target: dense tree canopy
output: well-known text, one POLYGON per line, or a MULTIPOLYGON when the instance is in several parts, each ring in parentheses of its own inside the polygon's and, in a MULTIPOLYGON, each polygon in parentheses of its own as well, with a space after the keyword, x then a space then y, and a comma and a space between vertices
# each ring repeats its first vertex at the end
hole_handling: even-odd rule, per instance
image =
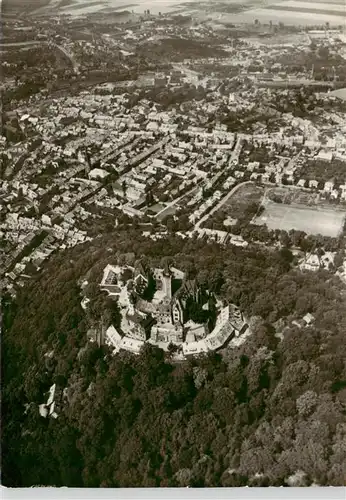
POLYGON ((4 333, 2 351, 3 483, 8 486, 55 485, 98 487, 287 485, 299 480, 301 484, 343 485, 346 465, 346 431, 345 300, 344 285, 327 271, 308 273, 294 269, 280 253, 248 248, 225 247, 196 240, 182 240, 172 235, 156 242, 129 231, 108 235, 101 240, 76 247, 53 257, 42 273, 20 290, 15 301, 5 295, 2 299, 4 333), (152 265, 160 265, 163 255, 225 299, 240 305, 250 321, 252 335, 239 347, 176 364, 158 348, 146 347, 139 356, 122 353, 112 356, 108 348, 86 341, 88 328, 97 324, 106 311, 110 311, 112 321, 118 321, 117 308, 109 304, 96 287, 105 264, 119 262, 132 264, 141 256, 152 265), (46 401, 45 393, 53 382, 65 393, 57 420, 40 418, 37 405, 46 401), (92 314, 82 310, 80 282, 88 279, 88 292, 93 297, 92 314), (314 325, 300 327, 291 323, 308 312, 315 316, 314 325))

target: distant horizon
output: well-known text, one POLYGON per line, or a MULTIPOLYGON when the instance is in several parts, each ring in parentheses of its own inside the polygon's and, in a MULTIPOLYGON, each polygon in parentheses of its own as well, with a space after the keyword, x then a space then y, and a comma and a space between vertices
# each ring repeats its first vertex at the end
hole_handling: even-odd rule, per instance
POLYGON ((27 2, 22 0, 5 0, 4 5, 7 11, 23 6, 26 11, 37 11, 37 13, 55 13, 67 14, 76 17, 96 13, 106 9, 117 11, 122 8, 132 11, 137 14, 141 14, 146 10, 150 10, 151 14, 168 14, 177 10, 187 14, 198 14, 198 10, 202 14, 206 13, 212 19, 239 24, 252 24, 256 18, 263 24, 271 22, 278 23, 284 21, 285 25, 300 26, 314 26, 328 23, 332 26, 339 26, 344 24, 344 2, 340 0, 329 2, 307 0, 303 1, 297 0, 284 0, 270 1, 260 0, 256 2, 233 0, 216 1, 208 2, 214 9, 210 12, 204 9, 207 2, 199 0, 137 0, 133 2, 129 0, 33 0, 27 2), (224 8, 228 5, 242 5, 246 8, 241 12, 225 12, 224 8))

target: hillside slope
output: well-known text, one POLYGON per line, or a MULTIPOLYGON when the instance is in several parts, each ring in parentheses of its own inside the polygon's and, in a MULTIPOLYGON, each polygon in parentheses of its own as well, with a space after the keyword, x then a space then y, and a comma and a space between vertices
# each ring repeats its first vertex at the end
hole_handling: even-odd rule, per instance
MULTIPOLYGON (((4 327, 2 354, 3 483, 7 486, 49 485, 79 487, 213 486, 274 485, 344 485, 346 466, 346 349, 344 339, 346 302, 343 284, 327 272, 305 273, 291 268, 286 254, 227 248, 194 240, 184 241, 174 236, 155 242, 135 232, 113 234, 54 256, 41 273, 19 292, 15 303, 3 296, 4 327), (142 256, 155 266, 165 259, 171 259, 201 283, 205 282, 218 293, 241 306, 248 316, 257 316, 252 325, 254 333, 242 347, 175 365, 157 348, 147 348, 137 357, 124 352, 112 357, 107 348, 85 342, 91 318, 81 308, 78 282, 87 275, 89 282, 97 284, 104 266, 109 262, 131 262, 142 256), (46 400, 45 393, 53 383, 66 394, 56 419, 40 417, 37 406, 46 400), (299 328, 291 323, 309 311, 316 317, 313 326, 299 328), (281 342, 275 333, 281 333, 279 320, 288 325, 281 342)), ((96 322, 103 306, 94 302, 96 322)))

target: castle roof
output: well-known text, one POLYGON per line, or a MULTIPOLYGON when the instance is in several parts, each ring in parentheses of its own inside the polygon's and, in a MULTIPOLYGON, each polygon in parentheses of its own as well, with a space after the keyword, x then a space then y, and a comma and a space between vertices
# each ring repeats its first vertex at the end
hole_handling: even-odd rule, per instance
POLYGON ((173 297, 177 299, 186 294, 193 295, 197 292, 198 288, 198 286, 196 280, 184 280, 182 285, 177 291, 173 297))
POLYGON ((135 277, 139 275, 142 275, 143 277, 147 277, 149 270, 148 270, 146 265, 144 264, 142 260, 140 260, 135 263, 135 269, 134 273, 135 277))

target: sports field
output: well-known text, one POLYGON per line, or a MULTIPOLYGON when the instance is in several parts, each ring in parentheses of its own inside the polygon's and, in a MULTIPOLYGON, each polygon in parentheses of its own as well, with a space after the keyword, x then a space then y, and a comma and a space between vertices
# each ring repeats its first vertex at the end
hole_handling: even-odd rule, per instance
POLYGON ((337 237, 343 228, 346 212, 342 211, 324 208, 312 208, 304 206, 292 205, 277 203, 267 200, 262 214, 255 219, 254 223, 258 225, 262 225, 266 224, 269 229, 281 229, 289 231, 291 229, 301 230, 309 234, 321 234, 330 237, 337 237))

